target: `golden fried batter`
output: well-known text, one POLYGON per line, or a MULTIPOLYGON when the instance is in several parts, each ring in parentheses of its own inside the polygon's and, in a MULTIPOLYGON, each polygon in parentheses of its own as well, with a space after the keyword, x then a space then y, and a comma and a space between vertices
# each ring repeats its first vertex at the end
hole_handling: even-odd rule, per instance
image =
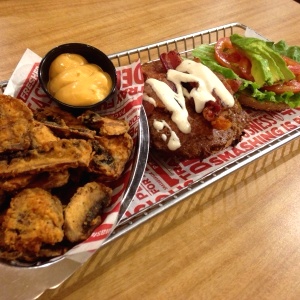
POLYGON ((76 138, 91 139, 96 135, 95 131, 88 128, 78 119, 70 113, 63 110, 58 107, 45 107, 34 112, 34 116, 35 120, 43 123, 49 127, 56 135, 62 138, 76 138))
POLYGON ((23 174, 30 174, 43 171, 57 171, 80 166, 88 166, 91 158, 92 149, 89 143, 85 140, 69 139, 62 139, 57 141, 48 143, 36 149, 30 150, 24 153, 21 153, 10 160, 0 160, 0 177, 5 178, 11 177, 23 174))
POLYGON ((32 126, 33 116, 31 111, 24 102, 18 99, 8 96, 0 95, 0 142, 0 153, 7 152, 22 150, 25 150, 29 148, 31 144, 30 134, 29 131, 32 126))
POLYGON ((33 173, 33 175, 29 174, 24 174, 19 176, 6 179, 0 179, 0 189, 3 191, 10 192, 17 191, 25 187, 32 181, 35 176, 33 173))
POLYGON ((109 181, 119 178, 124 170, 125 166, 129 159, 132 152, 133 146, 133 141, 131 137, 127 132, 123 135, 113 136, 96 136, 92 143, 93 149, 95 153, 92 157, 89 167, 90 172, 98 174, 101 179, 109 181))
POLYGON ((2 211, 0 214, 0 258, 2 259, 9 260, 13 260, 17 259, 22 255, 19 251, 11 249, 5 242, 4 237, 4 227, 3 229, 4 214, 2 211))
POLYGON ((109 117, 101 116, 98 114, 92 111, 88 110, 79 116, 78 119, 82 121, 88 127, 96 130, 98 134, 106 136, 107 135, 122 135, 129 131, 129 125, 127 121, 118 119, 114 119, 109 117))
POLYGON ((4 230, 4 242, 10 250, 14 251, 15 250, 21 253, 38 253, 43 244, 48 244, 53 245, 63 240, 64 235, 62 227, 64 222, 63 213, 63 209, 59 199, 42 189, 38 188, 34 188, 32 189, 26 189, 19 193, 11 200, 10 207, 4 216, 4 220, 2 226, 4 230))
POLYGON ((34 121, 33 125, 30 132, 31 138, 31 147, 33 148, 37 148, 49 142, 58 141, 59 139, 60 138, 56 137, 48 127, 42 123, 34 121))
POLYGON ((58 256, 66 252, 74 243, 86 239, 101 222, 104 209, 110 204, 112 190, 97 180, 109 181, 119 178, 123 171, 131 155, 133 147, 133 138, 128 134, 129 126, 126 121, 113 119, 89 112, 81 117, 76 117, 57 107, 47 107, 32 113, 21 100, 3 95, 0 100, 0 259, 11 260, 19 260, 33 262, 43 258, 58 256), (66 204, 65 215, 62 209, 66 204))
POLYGON ((18 176, 10 178, 4 179, 0 179, 0 190, 8 192, 18 191, 26 187, 28 188, 39 187, 47 190, 63 186, 68 183, 69 177, 69 172, 68 169, 56 172, 45 172, 34 174, 22 174, 18 176))
POLYGON ((75 128, 85 128, 79 120, 74 116, 71 113, 67 112, 56 106, 49 106, 51 107, 46 107, 39 109, 37 109, 34 113, 34 118, 39 121, 43 123, 47 123, 51 124, 51 123, 62 126, 67 126, 75 128))
POLYGON ((100 183, 94 182, 90 182, 84 186, 79 188, 75 194, 71 199, 69 203, 65 209, 65 224, 64 228, 65 234, 69 241, 74 242, 78 242, 87 239, 95 228, 100 224, 102 220, 101 215, 103 209, 107 207, 110 202, 112 191, 111 189, 100 183))

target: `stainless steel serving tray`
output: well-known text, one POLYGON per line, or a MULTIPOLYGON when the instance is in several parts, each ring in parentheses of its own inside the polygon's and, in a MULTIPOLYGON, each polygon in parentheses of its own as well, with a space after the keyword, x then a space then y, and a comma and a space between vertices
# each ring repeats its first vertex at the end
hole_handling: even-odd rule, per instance
MULTIPOLYGON (((127 218, 122 219, 112 234, 104 243, 108 243, 133 229, 155 216, 159 214, 188 197, 196 193, 232 173, 253 162, 263 156, 293 140, 299 137, 300 133, 300 128, 297 128, 269 142, 249 153, 236 159, 225 166, 203 177, 177 192, 171 195, 127 218)), ((258 37, 265 40, 267 39, 246 25, 239 23, 231 23, 225 25, 198 32, 153 44, 110 55, 113 62, 118 66, 130 63, 140 59, 142 63, 157 60, 161 53, 171 50, 177 49, 183 56, 190 57, 192 51, 196 46, 204 43, 213 44, 220 38, 236 33, 243 35, 258 37)))
MULTIPOLYGON (((111 242, 147 221, 151 218, 159 214, 190 196, 215 183, 230 174, 255 161, 274 150, 299 137, 300 133, 300 128, 297 128, 287 133, 240 157, 229 163, 224 167, 218 169, 206 175, 179 191, 169 196, 129 217, 125 217, 125 213, 137 189, 129 189, 124 199, 121 211, 119 217, 119 222, 113 233, 107 238, 103 245, 111 242)), ((0 299, 31 299, 40 295, 46 288, 54 288, 58 286, 76 270, 82 263, 67 258, 58 261, 42 268, 15 268, 7 265, 1 266, 1 284, 10 294, 1 295, 0 299), (27 276, 23 283, 20 280, 24 275, 27 276), (49 272, 56 275, 54 276, 49 276, 49 272)), ((191 51, 198 45, 205 43, 215 43, 219 38, 236 33, 243 35, 246 33, 249 36, 260 36, 258 33, 245 25, 238 23, 233 23, 225 25, 168 40, 113 54, 109 56, 116 66, 123 66, 135 62, 139 59, 143 63, 159 59, 159 54, 176 48, 183 56, 190 57, 191 51)), ((143 172, 148 155, 148 128, 144 109, 141 112, 141 123, 139 129, 139 145, 140 149, 136 158, 133 174, 134 185, 139 183, 143 172)), ((4 81, 0 83, 0 94, 2 89, 5 88, 6 82, 4 81)))

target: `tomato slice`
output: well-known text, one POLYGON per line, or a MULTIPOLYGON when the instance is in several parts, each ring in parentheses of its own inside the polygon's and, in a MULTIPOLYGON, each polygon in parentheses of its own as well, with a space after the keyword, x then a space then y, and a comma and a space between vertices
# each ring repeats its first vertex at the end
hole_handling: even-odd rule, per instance
POLYGON ((300 63, 288 57, 284 56, 282 56, 288 67, 295 75, 295 79, 283 83, 277 84, 270 86, 266 86, 265 85, 264 90, 271 91, 275 92, 277 94, 281 94, 285 92, 289 92, 298 93, 300 92, 300 63))
POLYGON ((300 63, 288 57, 284 56, 282 56, 286 63, 288 67, 296 76, 299 75, 300 75, 300 63))
POLYGON ((285 92, 289 92, 298 93, 300 92, 300 82, 294 79, 287 82, 273 85, 271 86, 264 86, 263 89, 268 91, 272 91, 276 93, 277 94, 281 94, 285 92))
POLYGON ((215 57, 219 64, 225 67, 232 69, 238 76, 247 80, 255 81, 251 73, 251 61, 240 51, 235 47, 232 44, 229 37, 225 37, 219 39, 215 45, 215 57))

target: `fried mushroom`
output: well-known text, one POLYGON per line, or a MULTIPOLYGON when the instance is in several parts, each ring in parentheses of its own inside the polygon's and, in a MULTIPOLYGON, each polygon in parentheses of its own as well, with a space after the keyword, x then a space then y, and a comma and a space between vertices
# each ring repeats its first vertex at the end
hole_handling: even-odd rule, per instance
POLYGON ((78 119, 82 121, 82 123, 86 125, 88 127, 93 129, 97 131, 98 134, 102 136, 113 135, 122 135, 129 131, 129 125, 127 121, 119 119, 114 119, 110 117, 102 116, 98 114, 95 112, 88 110, 79 116, 78 119))
POLYGON ((34 112, 34 119, 44 124, 50 128, 56 135, 62 138, 75 138, 90 139, 94 137, 95 131, 91 130, 85 126, 82 122, 70 113, 63 110, 58 107, 50 106, 52 107, 46 107, 38 110, 34 112))
POLYGON ((111 199, 112 191, 109 187, 97 182, 90 182, 81 187, 80 187, 71 199, 64 211, 65 218, 65 222, 64 229, 65 235, 70 242, 79 242, 84 240, 88 238, 92 232, 102 221, 102 216, 103 211, 109 204, 111 199))
POLYGON ((127 132, 123 135, 113 136, 96 136, 92 142, 92 146, 94 153, 91 160, 88 168, 89 172, 96 174, 103 180, 110 181, 118 179, 124 170, 125 166, 129 159, 132 152, 133 146, 133 141, 131 137, 127 132))
POLYGON ((1 104, 0 109, 0 153, 4 153, 8 152, 24 150, 29 149, 31 144, 30 131, 33 121, 33 115, 31 111, 24 102, 18 99, 8 96, 0 95, 0 100, 1 104))
POLYGON ((2 226, 3 232, 3 240, 7 250, 11 253, 15 251, 19 252, 20 257, 25 256, 34 256, 38 254, 43 244, 53 245, 62 241, 64 236, 63 227, 64 220, 63 215, 63 208, 59 199, 48 192, 40 188, 34 188, 32 189, 25 189, 12 198, 10 205, 3 218, 2 226))
POLYGON ((30 131, 31 139, 31 148, 37 148, 47 143, 59 140, 59 138, 55 136, 52 132, 47 126, 42 123, 38 122, 35 121, 30 131))
POLYGON ((75 168, 79 166, 88 166, 91 158, 92 149, 89 143, 85 140, 69 139, 61 139, 61 140, 50 142, 36 149, 16 153, 8 159, 0 159, 0 178, 7 178, 17 176, 24 174, 36 174, 37 172, 54 171, 64 170, 70 168, 75 168))

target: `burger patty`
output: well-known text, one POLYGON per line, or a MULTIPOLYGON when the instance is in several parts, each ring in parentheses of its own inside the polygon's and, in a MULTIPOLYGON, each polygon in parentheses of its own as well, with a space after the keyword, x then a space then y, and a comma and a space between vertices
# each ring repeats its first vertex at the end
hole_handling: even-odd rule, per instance
POLYGON ((188 133, 183 133, 173 121, 171 112, 167 110, 163 103, 146 80, 149 78, 155 78, 168 84, 174 90, 174 86, 166 78, 166 74, 159 61, 156 61, 142 66, 145 81, 144 98, 143 102, 147 115, 149 126, 151 147, 169 155, 174 155, 180 158, 188 159, 192 159, 196 158, 203 159, 232 145, 236 144, 241 140, 244 130, 249 124, 250 118, 235 98, 234 106, 230 107, 221 104, 220 110, 217 117, 224 120, 231 125, 223 129, 218 129, 208 119, 204 114, 204 109, 201 113, 196 113, 194 99, 185 97, 185 103, 188 114, 188 120, 192 130, 188 133), (181 146, 176 149, 171 150, 168 143, 174 134, 178 137, 181 146), (154 125, 157 120, 167 125, 158 130, 157 126, 154 125), (155 101, 148 101, 152 99, 155 101))

